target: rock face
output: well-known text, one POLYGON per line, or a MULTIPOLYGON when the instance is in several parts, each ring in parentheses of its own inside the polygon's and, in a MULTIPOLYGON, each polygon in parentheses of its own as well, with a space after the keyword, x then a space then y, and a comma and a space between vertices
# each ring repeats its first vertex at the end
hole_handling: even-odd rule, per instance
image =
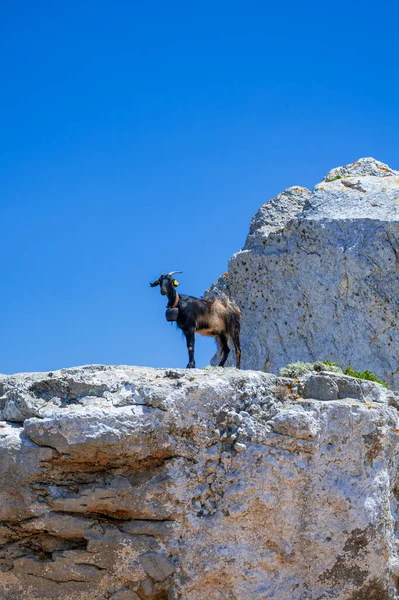
POLYGON ((399 571, 397 510, 399 494, 397 472, 399 397, 379 385, 331 373, 311 374, 295 380, 258 372, 221 369, 198 371, 92 366, 40 374, 24 374, 0 378, 0 514, 0 597, 4 600, 326 600, 397 600, 399 571))
POLYGON ((399 172, 372 158, 365 158, 347 166, 334 169, 311 191, 298 187, 290 188, 260 208, 253 218, 245 247, 230 259, 228 278, 222 276, 211 289, 212 293, 222 291, 234 299, 242 310, 242 364, 244 368, 276 372, 288 363, 299 361, 329 360, 361 370, 369 369, 393 386, 399 386, 399 331, 398 327, 399 279, 399 172))

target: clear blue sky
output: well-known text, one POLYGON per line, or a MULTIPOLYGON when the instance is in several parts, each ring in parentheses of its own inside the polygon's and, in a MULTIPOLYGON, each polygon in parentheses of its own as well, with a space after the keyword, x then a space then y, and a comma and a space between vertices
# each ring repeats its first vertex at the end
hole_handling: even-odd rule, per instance
MULTIPOLYGON (((314 186, 331 167, 371 155, 399 169, 399 47, 397 39, 398 5, 394 2, 267 2, 261 1, 145 2, 89 0, 0 0, 1 91, 0 224, 0 372, 47 370, 88 363, 186 366, 187 356, 182 335, 164 320, 165 299, 147 284, 165 270, 183 269, 180 290, 198 296, 227 266, 228 257, 243 245, 252 215, 260 205, 290 185, 314 186)), ((205 366, 214 352, 213 340, 198 337, 197 366, 205 366)))

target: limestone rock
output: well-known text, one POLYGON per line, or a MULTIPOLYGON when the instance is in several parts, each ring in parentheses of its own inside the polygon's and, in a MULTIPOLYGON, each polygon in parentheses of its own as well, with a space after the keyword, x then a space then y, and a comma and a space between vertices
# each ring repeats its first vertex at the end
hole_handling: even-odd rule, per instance
POLYGON ((367 598, 398 600, 398 449, 399 432, 396 394, 377 384, 333 373, 309 374, 295 380, 264 373, 231 369, 174 371, 128 367, 89 366, 46 374, 20 374, 3 378, 2 418, 13 417, 0 423, 0 599, 5 600, 219 600, 250 598, 254 600, 356 600, 367 598))
POLYGON ((310 412, 304 410, 302 406, 299 406, 294 409, 289 409, 284 411, 280 411, 272 420, 268 421, 269 424, 275 432, 296 438, 305 439, 311 439, 316 437, 319 431, 320 426, 316 417, 310 412))
POLYGON ((339 395, 339 388, 336 382, 331 378, 327 376, 324 377, 312 375, 307 379, 303 394, 305 398, 315 398, 319 400, 334 400, 338 399, 339 395))
POLYGON ((254 248, 263 243, 263 240, 271 234, 281 232, 289 221, 297 217, 298 213, 303 210, 310 197, 310 191, 305 188, 299 187, 291 187, 286 190, 269 202, 260 207, 260 208, 251 221, 249 234, 246 243, 246 249, 254 248))
POLYGON ((110 598, 110 600, 140 600, 139 596, 133 591, 128 589, 124 589, 117 592, 113 594, 110 598))
MULTIPOLYGON (((349 365, 360 370, 370 370, 393 386, 399 385, 399 341, 398 314, 399 294, 399 172, 372 158, 363 158, 352 164, 334 169, 310 192, 304 188, 290 188, 262 207, 253 218, 245 247, 230 258, 228 276, 222 276, 209 290, 213 293, 223 292, 233 298, 242 310, 242 364, 244 368, 276 372, 286 364, 298 361, 332 360, 343 366, 349 365)), ((228 364, 233 364, 232 352, 228 364)))
POLYGON ((139 558, 139 562, 143 567, 145 571, 150 577, 156 581, 164 581, 166 578, 174 573, 176 569, 172 562, 165 557, 161 554, 157 552, 148 552, 143 554, 139 558))

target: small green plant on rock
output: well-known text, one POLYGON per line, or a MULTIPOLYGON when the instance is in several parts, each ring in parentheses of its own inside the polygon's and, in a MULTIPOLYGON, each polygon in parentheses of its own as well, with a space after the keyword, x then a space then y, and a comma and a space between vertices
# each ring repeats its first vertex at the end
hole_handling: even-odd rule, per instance
POLYGON ((362 372, 357 371, 350 366, 348 366, 343 370, 335 363, 328 360, 323 361, 317 361, 313 363, 307 363, 299 361, 295 363, 291 363, 280 369, 280 375, 284 377, 293 378, 299 377, 313 371, 319 372, 326 371, 343 374, 360 379, 376 382, 386 387, 389 387, 387 383, 380 379, 368 369, 362 372))
POLYGON ((341 176, 337 174, 337 175, 326 180, 327 182, 331 182, 337 180, 342 179, 342 176, 341 176))
POLYGON ((355 371, 351 366, 347 366, 345 370, 344 369, 344 374, 357 378, 375 382, 380 384, 384 386, 384 387, 388 387, 387 383, 380 379, 374 374, 370 371, 366 370, 362 372, 355 371))
POLYGON ((286 377, 293 378, 301 376, 311 371, 313 364, 311 363, 306 363, 298 361, 299 362, 289 364, 279 370, 281 376, 286 377))
POLYGON ((327 365, 333 367, 335 367, 339 369, 339 367, 337 363, 336 363, 328 360, 324 360, 323 362, 322 360, 322 364, 327 365))
POLYGON ((342 371, 340 367, 335 363, 331 361, 316 361, 313 366, 313 370, 318 371, 326 371, 338 373, 342 373, 342 371))
POLYGON ((299 377, 313 371, 327 371, 339 373, 342 373, 342 370, 334 363, 330 361, 318 361, 314 363, 305 363, 299 361, 299 362, 288 364, 287 366, 280 369, 280 375, 284 377, 294 378, 299 377))

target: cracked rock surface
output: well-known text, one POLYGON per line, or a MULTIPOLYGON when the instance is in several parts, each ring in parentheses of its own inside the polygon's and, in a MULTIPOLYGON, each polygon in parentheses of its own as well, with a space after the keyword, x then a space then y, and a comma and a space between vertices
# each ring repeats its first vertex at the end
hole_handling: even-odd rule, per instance
POLYGON ((312 191, 299 187, 292 187, 261 207, 252 220, 245 247, 230 259, 228 277, 223 276, 210 288, 213 293, 220 291, 232 297, 242 309, 242 364, 244 368, 276 372, 286 364, 298 361, 332 360, 343 366, 350 365, 359 370, 370 370, 395 388, 399 387, 399 339, 398 316, 399 294, 399 172, 372 158, 363 158, 349 165, 332 169, 312 191))
POLYGON ((0 377, 0 599, 5 600, 317 600, 397 600, 399 571, 398 540, 398 396, 380 385, 332 373, 313 373, 297 379, 287 379, 264 373, 231 369, 171 370, 96 365, 45 373, 20 374, 0 377))

